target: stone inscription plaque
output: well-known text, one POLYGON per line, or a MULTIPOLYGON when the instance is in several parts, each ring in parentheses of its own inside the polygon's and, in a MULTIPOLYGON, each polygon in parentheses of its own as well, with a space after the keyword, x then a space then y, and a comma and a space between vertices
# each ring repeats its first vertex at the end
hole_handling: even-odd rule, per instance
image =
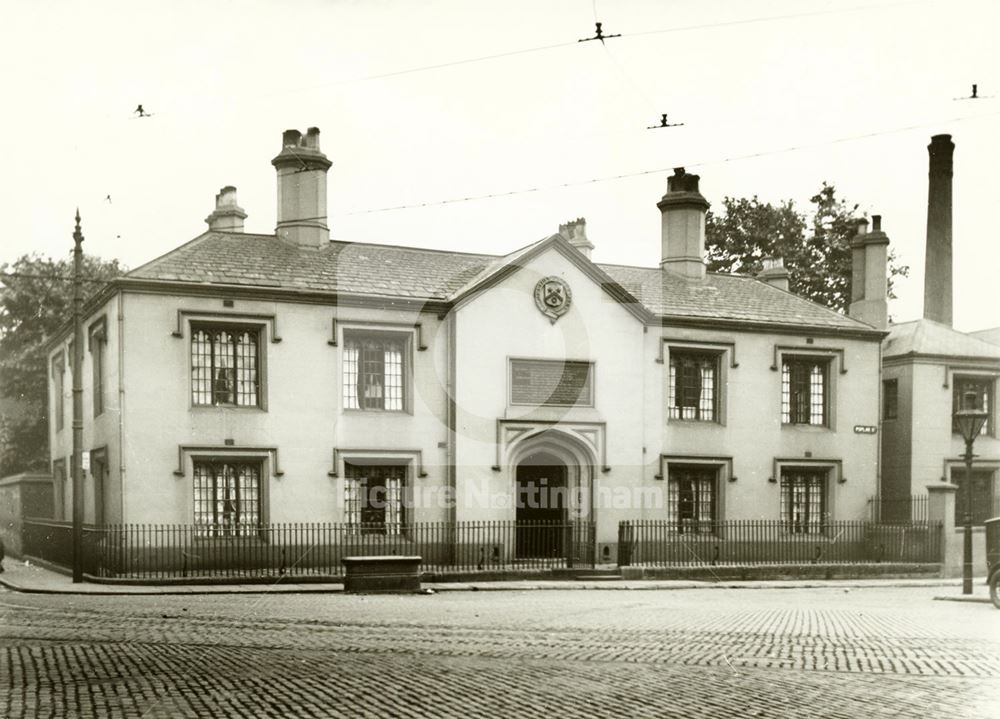
POLYGON ((586 362, 548 360, 511 360, 511 403, 519 405, 593 406, 592 363, 586 362))

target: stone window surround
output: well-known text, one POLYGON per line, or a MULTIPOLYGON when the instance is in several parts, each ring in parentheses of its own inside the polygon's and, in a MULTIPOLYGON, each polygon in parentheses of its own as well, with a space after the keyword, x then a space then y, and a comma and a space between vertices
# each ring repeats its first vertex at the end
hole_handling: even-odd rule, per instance
POLYGON ((413 414, 414 378, 414 367, 415 363, 414 350, 425 351, 427 347, 423 342, 422 325, 397 322, 340 319, 334 318, 332 322, 333 339, 328 341, 329 345, 341 348, 338 359, 336 375, 337 379, 337 400, 340 411, 346 414, 356 413, 413 414), (390 334, 404 337, 402 380, 403 380, 403 410, 365 409, 344 408, 343 392, 344 363, 342 350, 346 345, 347 336, 352 335, 367 335, 390 334))
POLYGON ((837 431, 837 419, 836 404, 838 385, 835 376, 847 373, 844 349, 835 347, 821 347, 809 345, 793 346, 775 344, 774 349, 774 359, 770 369, 779 374, 779 386, 777 410, 781 417, 781 375, 785 358, 789 357, 816 358, 825 360, 827 364, 825 380, 825 422, 821 425, 788 423, 782 422, 781 428, 802 431, 837 431))

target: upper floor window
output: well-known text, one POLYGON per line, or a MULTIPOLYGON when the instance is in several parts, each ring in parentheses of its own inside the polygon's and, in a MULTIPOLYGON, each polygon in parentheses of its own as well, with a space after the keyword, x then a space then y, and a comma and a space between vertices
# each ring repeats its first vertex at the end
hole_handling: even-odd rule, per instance
POLYGON ((676 523, 678 532, 693 532, 710 533, 717 518, 717 483, 718 469, 712 466, 684 465, 670 465, 668 471, 668 486, 667 507, 669 520, 676 523))
POLYGON ((104 318, 90 327, 90 338, 89 345, 91 354, 92 372, 93 412, 95 417, 103 413, 104 407, 104 356, 107 339, 104 318))
POLYGON ((883 380, 883 420, 888 420, 897 419, 898 415, 898 379, 883 380))
POLYGON ((782 467, 781 472, 781 505, 780 510, 781 518, 786 524, 788 531, 795 533, 820 533, 824 530, 825 520, 828 470, 797 467, 782 467))
POLYGON ((355 531, 365 534, 376 534, 399 535, 405 525, 405 509, 403 499, 404 482, 406 467, 394 465, 356 465, 347 463, 345 467, 345 516, 347 524, 355 531))
POLYGON ((670 349, 669 366, 668 416, 672 419, 705 421, 712 422, 717 420, 718 392, 718 355, 712 354, 670 349))
POLYGON ((261 463, 257 461, 196 461, 194 463, 194 520, 200 536, 248 536, 257 532, 261 520, 261 463))
MULTIPOLYGON (((990 377, 980 376, 955 376, 953 380, 953 412, 963 408, 963 399, 965 394, 971 392, 976 395, 976 409, 986 411, 989 415, 981 430, 980 435, 990 435, 993 431, 992 400, 994 380, 990 377)), ((957 425, 953 424, 953 433, 960 433, 957 425)))
POLYGON ((404 354, 406 339, 402 335, 385 333, 371 334, 367 333, 345 334, 345 347, 343 355, 343 400, 345 409, 403 411, 405 402, 404 379, 404 354))
POLYGON ((781 404, 782 422, 786 424, 801 424, 821 426, 827 425, 827 388, 828 361, 823 358, 800 356, 784 356, 781 364, 782 378, 781 404))
POLYGON ((191 350, 192 354, 192 400, 194 405, 260 407, 259 350, 259 328, 205 326, 192 328, 191 350))
POLYGON ((65 399, 64 395, 65 387, 64 383, 65 363, 63 353, 61 350, 52 360, 53 394, 53 411, 55 415, 55 427, 56 431, 62 430, 64 426, 65 415, 65 399))

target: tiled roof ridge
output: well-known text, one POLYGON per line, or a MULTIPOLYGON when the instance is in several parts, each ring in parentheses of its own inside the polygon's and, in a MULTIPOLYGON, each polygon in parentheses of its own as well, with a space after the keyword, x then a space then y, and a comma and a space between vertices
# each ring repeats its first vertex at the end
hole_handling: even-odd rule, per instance
MULTIPOLYGON (((391 243, 359 242, 340 240, 331 240, 330 245, 336 244, 346 246, 366 246, 380 248, 388 248, 399 249, 409 251, 415 251, 439 254, 460 255, 479 257, 487 259, 500 259, 508 255, 493 254, 444 249, 429 248, 391 243)), ((271 235, 269 237, 275 237, 271 235)))
MULTIPOLYGON (((797 301, 808 303, 815 308, 820 309, 839 318, 859 324, 866 328, 878 329, 845 313, 840 312, 820 303, 797 294, 789 290, 782 289, 751 275, 732 273, 706 271, 706 276, 718 277, 749 282, 765 286, 774 291, 782 292, 797 301)), ((620 267, 626 269, 633 269, 655 271, 661 269, 654 267, 649 268, 639 266, 609 263, 594 263, 604 267, 620 267)), ((679 280, 694 283, 700 280, 679 275, 673 275, 679 280)))

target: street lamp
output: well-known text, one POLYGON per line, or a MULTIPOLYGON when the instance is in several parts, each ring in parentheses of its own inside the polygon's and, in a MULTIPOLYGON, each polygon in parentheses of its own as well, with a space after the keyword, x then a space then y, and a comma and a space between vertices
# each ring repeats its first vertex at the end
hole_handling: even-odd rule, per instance
POLYGON ((83 534, 82 525, 84 511, 82 453, 83 411, 82 404, 82 376, 83 348, 82 311, 83 299, 81 273, 83 257, 82 246, 84 239, 81 230, 79 209, 77 208, 74 233, 73 300, 73 341, 72 406, 73 412, 72 435, 72 464, 71 468, 72 488, 72 582, 77 583, 83 582, 83 534))
POLYGON ((963 586, 962 593, 966 595, 972 594, 972 480, 973 446, 988 418, 988 412, 978 408, 978 397, 976 391, 970 391, 963 394, 962 407, 954 413, 954 421, 965 443, 965 452, 963 456, 966 468, 965 479, 964 545, 963 550, 963 586))

